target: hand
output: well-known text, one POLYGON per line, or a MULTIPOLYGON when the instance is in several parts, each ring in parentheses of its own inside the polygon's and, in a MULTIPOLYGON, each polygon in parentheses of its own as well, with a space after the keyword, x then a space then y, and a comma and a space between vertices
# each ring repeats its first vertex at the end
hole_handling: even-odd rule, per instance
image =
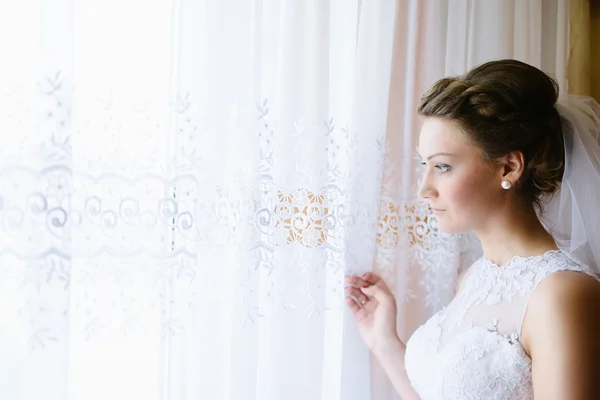
POLYGON ((361 276, 350 276, 346 278, 346 282, 351 285, 346 288, 347 297, 346 302, 352 310, 361 335, 367 346, 373 351, 381 344, 397 338, 396 321, 397 305, 393 295, 387 286, 380 277, 369 272, 361 276))

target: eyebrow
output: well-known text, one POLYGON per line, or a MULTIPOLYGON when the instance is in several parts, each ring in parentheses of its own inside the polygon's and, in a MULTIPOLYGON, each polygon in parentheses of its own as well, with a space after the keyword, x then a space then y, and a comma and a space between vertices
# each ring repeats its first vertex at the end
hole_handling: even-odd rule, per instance
MULTIPOLYGON (((427 160, 430 160, 435 157, 442 156, 455 156, 455 154, 451 153, 443 152, 439 152, 434 154, 433 154, 427 157, 427 160)), ((422 158, 418 152, 417 151, 417 155, 422 159, 422 158)))

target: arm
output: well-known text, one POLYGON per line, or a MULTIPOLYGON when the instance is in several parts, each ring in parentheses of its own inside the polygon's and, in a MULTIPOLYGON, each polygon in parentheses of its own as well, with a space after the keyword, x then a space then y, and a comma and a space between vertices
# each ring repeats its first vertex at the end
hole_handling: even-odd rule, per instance
POLYGON ((399 338, 395 337, 393 339, 380 343, 373 349, 373 353, 379 361, 391 382, 400 396, 404 400, 420 400, 420 398, 411 385, 405 370, 404 366, 405 350, 405 346, 399 338))
POLYGON ((560 400, 564 399, 575 400, 588 400, 597 399, 600 392, 600 284, 582 273, 564 271, 552 274, 542 282, 530 299, 523 327, 524 344, 532 359, 532 371, 535 399, 560 400))
MULTIPOLYGON (((406 345, 396 336, 386 342, 378 345, 373 349, 373 353, 379 361, 387 375, 393 384, 397 392, 401 395, 401 399, 406 400, 420 400, 420 398, 411 385, 404 367, 404 362, 406 345)), ((469 269, 464 269, 458 276, 455 285, 455 295, 459 292, 463 280, 469 269)))
POLYGON ((405 346, 398 337, 396 329, 396 320, 397 308, 395 299, 390 290, 380 277, 372 273, 367 273, 362 276, 351 276, 345 279, 351 286, 346 288, 347 297, 346 301, 353 313, 362 337, 369 348, 379 361, 388 377, 403 400, 420 400, 419 396, 412 387, 410 383, 404 367, 405 353, 405 346))

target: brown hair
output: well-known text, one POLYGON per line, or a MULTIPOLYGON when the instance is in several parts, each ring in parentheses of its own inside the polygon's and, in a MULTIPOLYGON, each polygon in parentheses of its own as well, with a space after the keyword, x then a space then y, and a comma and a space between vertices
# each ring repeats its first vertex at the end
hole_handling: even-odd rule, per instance
POLYGON ((463 76, 444 78, 438 81, 423 95, 418 111, 421 116, 445 118, 456 122, 470 140, 478 146, 487 160, 492 162, 513 151, 522 151, 526 163, 523 174, 515 186, 522 200, 540 206, 541 196, 553 194, 559 186, 564 172, 564 142, 559 114, 555 108, 558 95, 558 87, 557 82, 537 68, 516 60, 499 60, 485 63, 473 69, 463 76))

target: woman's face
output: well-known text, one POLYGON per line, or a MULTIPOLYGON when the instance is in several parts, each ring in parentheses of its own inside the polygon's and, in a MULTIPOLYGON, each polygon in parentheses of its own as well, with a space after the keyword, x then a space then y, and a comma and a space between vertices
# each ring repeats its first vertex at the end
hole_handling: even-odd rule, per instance
POLYGON ((425 121, 420 133, 418 152, 425 169, 418 195, 427 201, 437 217, 439 229, 447 233, 457 233, 480 228, 499 207, 502 200, 500 181, 497 173, 483 157, 479 149, 470 142, 455 122, 439 118, 429 117, 425 121))

